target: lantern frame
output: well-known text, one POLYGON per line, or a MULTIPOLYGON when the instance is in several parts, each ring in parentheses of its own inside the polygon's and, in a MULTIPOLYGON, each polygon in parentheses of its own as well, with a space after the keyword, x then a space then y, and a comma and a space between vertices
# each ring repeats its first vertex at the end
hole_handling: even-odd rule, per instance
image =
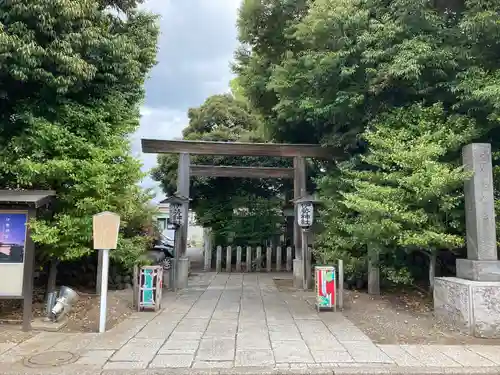
POLYGON ((305 229, 309 228, 314 224, 315 204, 321 202, 316 198, 309 194, 308 194, 293 201, 297 210, 295 210, 297 223, 301 228, 305 229), (302 220, 299 214, 303 209, 310 209, 310 215, 311 217, 309 221, 305 222, 302 220))
POLYGON ((182 225, 183 225, 185 219, 183 209, 182 209, 185 204, 189 203, 190 199, 176 193, 176 194, 169 196, 165 201, 169 206, 169 217, 167 222, 176 229, 182 225))

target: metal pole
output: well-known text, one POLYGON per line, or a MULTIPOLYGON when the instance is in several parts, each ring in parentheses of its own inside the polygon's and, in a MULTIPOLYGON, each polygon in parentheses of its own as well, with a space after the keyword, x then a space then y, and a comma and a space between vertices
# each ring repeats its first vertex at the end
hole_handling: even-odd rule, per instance
POLYGON ((177 270, 179 258, 180 249, 181 241, 179 241, 181 233, 180 232, 180 228, 177 226, 175 230, 174 237, 174 256, 172 268, 172 277, 173 275, 172 289, 175 293, 177 290, 178 283, 177 276, 177 270))
POLYGON ((105 332, 106 318, 107 300, 108 284, 109 262, 109 249, 103 249, 102 252, 102 272, 100 298, 100 306, 99 329, 99 333, 105 332))
POLYGON ((343 302, 344 282, 344 275, 343 260, 339 258, 338 263, 338 276, 337 274, 338 280, 338 286, 337 291, 338 295, 337 298, 337 302, 339 310, 343 310, 343 302))
POLYGON ((308 245, 307 247, 307 251, 306 266, 306 278, 307 288, 308 290, 311 289, 312 285, 312 258, 311 249, 308 245))
POLYGON ((302 271, 303 289, 306 290, 308 289, 307 278, 307 259, 308 255, 307 254, 308 250, 307 237, 306 235, 307 229, 302 229, 301 243, 302 245, 302 271))

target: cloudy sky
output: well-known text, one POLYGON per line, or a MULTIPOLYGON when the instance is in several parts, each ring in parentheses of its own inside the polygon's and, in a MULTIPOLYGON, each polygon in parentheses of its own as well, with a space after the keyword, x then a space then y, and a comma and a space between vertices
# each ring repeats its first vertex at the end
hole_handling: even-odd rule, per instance
MULTIPOLYGON (((161 32, 159 43, 158 65, 153 69, 146 85, 146 98, 142 111, 141 127, 133 137, 133 151, 138 154, 143 162, 145 171, 151 169, 156 163, 156 155, 141 154, 140 138, 173 139, 181 136, 181 131, 187 124, 187 109, 198 106, 210 95, 227 92, 231 74, 229 66, 233 52, 237 45, 235 23, 240 0, 146 0, 144 7, 161 16, 160 26, 161 32)), ((145 187, 152 187, 157 185, 148 177, 141 184, 145 187)), ((161 191, 157 187, 158 198, 162 197, 161 191)))

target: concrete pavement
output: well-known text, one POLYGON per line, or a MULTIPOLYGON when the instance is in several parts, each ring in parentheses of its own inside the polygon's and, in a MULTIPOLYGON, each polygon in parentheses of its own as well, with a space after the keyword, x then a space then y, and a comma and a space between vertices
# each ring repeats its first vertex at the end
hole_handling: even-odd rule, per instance
POLYGON ((423 345, 377 345, 340 313, 326 312, 319 313, 298 294, 278 292, 271 274, 227 274, 201 273, 190 278, 189 287, 176 294, 166 293, 162 310, 157 313, 135 313, 128 319, 104 334, 86 334, 42 333, 19 345, 0 344, 0 374, 73 372, 95 374, 229 373, 260 374, 264 373, 407 374, 496 374, 500 373, 500 347, 484 345, 463 346, 423 345))

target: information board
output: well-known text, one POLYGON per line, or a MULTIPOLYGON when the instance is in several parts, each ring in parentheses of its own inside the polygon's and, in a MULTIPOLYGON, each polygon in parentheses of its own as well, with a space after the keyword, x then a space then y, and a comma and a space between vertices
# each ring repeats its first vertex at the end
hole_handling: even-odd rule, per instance
POLYGON ((0 211, 0 273, 2 276, 2 282, 0 282, 0 296, 13 296, 17 297, 22 296, 23 284, 24 265, 28 215, 27 212, 9 211, 0 211))

